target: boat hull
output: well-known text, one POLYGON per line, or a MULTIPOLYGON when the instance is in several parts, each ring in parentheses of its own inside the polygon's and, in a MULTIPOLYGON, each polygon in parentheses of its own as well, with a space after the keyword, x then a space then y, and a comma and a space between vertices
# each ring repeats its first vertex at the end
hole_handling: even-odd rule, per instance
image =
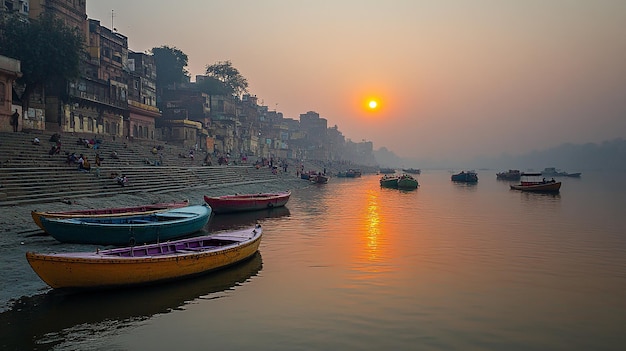
POLYGON ((196 205, 171 210, 146 216, 66 219, 55 219, 41 218, 45 230, 58 241, 68 243, 106 245, 115 245, 120 246, 163 241, 183 237, 201 230, 210 221, 211 207, 196 205))
POLYGON ((464 172, 456 174, 455 174, 451 176, 451 180, 455 182, 476 183, 478 182, 478 177, 476 173, 470 172, 464 172))
POLYGON ((31 211, 31 216, 36 225, 45 231, 45 229, 41 222, 41 217, 50 218, 82 218, 86 217, 99 218, 123 216, 134 216, 162 212, 170 209, 184 207, 189 205, 189 200, 184 201, 167 203, 160 203, 129 207, 108 208, 98 209, 92 209, 68 211, 49 212, 43 211, 31 211))
POLYGON ((329 177, 324 175, 319 175, 319 174, 317 175, 313 175, 308 179, 313 183, 320 184, 324 184, 328 183, 329 179, 329 177))
POLYGON ((392 188, 397 189, 398 187, 398 177, 394 177, 384 176, 380 179, 380 186, 383 187, 388 188, 392 188))
POLYGON ((289 200, 291 192, 284 192, 280 193, 267 193, 255 194, 229 195, 218 197, 210 197, 205 195, 204 199, 207 204, 211 206, 213 212, 217 214, 222 213, 227 213, 249 211, 259 210, 271 208, 284 207, 289 200))
POLYGON ((132 248, 137 256, 122 257, 114 255, 113 252, 131 249, 127 248, 107 250, 92 253, 64 253, 54 254, 26 253, 26 257, 32 268, 44 282, 55 289, 98 289, 126 287, 149 284, 185 278, 202 274, 221 269, 248 259, 258 250, 262 235, 262 229, 257 227, 250 229, 229 233, 210 235, 196 238, 142 246, 132 248), (228 244, 195 251, 185 247, 185 243, 219 239, 221 235, 228 240, 228 244), (150 254, 155 250, 166 251, 166 254, 150 254))
POLYGON ((521 176, 521 172, 518 170, 509 170, 509 171, 497 173, 496 176, 498 180, 506 180, 513 181, 520 180, 521 176))
POLYGON ((397 184, 398 189, 416 189, 418 186, 418 181, 415 179, 411 177, 400 177, 402 178, 398 179, 397 184))
POLYGON ((524 182, 516 185, 510 185, 510 189, 530 192, 560 192, 561 182, 541 183, 528 182, 524 182))
POLYGON ((358 170, 349 170, 345 173, 345 177, 350 178, 357 178, 362 176, 362 172, 358 170))

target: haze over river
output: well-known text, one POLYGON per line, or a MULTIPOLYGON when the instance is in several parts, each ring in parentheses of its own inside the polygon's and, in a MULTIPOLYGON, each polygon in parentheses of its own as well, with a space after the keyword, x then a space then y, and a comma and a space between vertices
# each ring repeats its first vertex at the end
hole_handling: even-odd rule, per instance
POLYGON ((286 208, 235 215, 215 215, 207 227, 208 232, 251 226, 258 220, 265 230, 259 252, 252 260, 220 272, 188 280, 130 290, 69 294, 47 291, 22 298, 11 309, 0 313, 0 348, 10 350, 46 349, 69 350, 488 350, 623 350, 626 342, 626 194, 622 187, 626 174, 583 172, 581 179, 565 178, 559 195, 523 193, 508 189, 510 182, 496 180, 495 170, 478 171, 478 185, 453 184, 448 171, 424 171, 418 178, 421 187, 411 192, 380 188, 376 174, 355 179, 331 178, 330 183, 295 189, 286 208))

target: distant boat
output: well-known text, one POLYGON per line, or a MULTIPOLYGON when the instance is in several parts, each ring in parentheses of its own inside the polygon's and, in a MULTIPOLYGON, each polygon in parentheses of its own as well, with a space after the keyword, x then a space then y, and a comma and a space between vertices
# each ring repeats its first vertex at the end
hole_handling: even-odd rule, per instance
POLYGON ((391 168, 380 168, 379 171, 380 174, 394 174, 396 172, 395 169, 391 168))
POLYGON ((337 177, 344 178, 357 178, 362 176, 362 174, 360 170, 358 169, 350 169, 346 171, 341 171, 336 174, 337 177))
POLYGON ((84 244, 107 245, 133 245, 137 243, 150 243, 169 240, 186 236, 201 230, 208 223, 212 209, 205 205, 194 205, 146 215, 98 218, 94 217, 60 219, 41 217, 42 224, 47 232, 60 242, 84 244))
POLYGON ((521 174, 520 170, 512 169, 509 170, 505 172, 500 172, 496 174, 497 179, 500 180, 519 180, 521 176, 521 174))
POLYGON ((212 209, 215 214, 234 212, 248 211, 279 207, 285 206, 289 199, 291 194, 290 190, 283 192, 250 194, 243 194, 227 195, 215 197, 204 196, 204 200, 212 209))
POLYGON ((312 175, 309 177, 309 181, 313 183, 320 184, 324 184, 328 183, 329 179, 329 177, 328 176, 324 174, 318 173, 319 174, 312 175))
POLYGON ((570 173, 558 170, 556 168, 552 167, 546 167, 541 173, 542 175, 546 177, 580 177, 581 173, 580 172, 574 173, 570 173))
POLYGON ((387 174, 380 178, 379 182, 381 187, 389 188, 393 188, 397 189, 398 187, 398 181, 399 177, 400 176, 387 174))
POLYGON ((126 287, 174 280, 211 272, 243 261, 253 256, 258 250, 262 235, 262 228, 258 225, 253 228, 139 246, 132 246, 92 252, 79 252, 46 254, 27 252, 26 257, 31 267, 44 282, 56 289, 97 289, 126 287))
POLYGON ((126 207, 106 208, 63 211, 32 211, 31 215, 34 221, 40 228, 45 230, 41 222, 41 217, 52 218, 62 218, 103 217, 135 216, 165 211, 170 209, 184 207, 189 205, 189 201, 187 200, 175 202, 150 204, 137 206, 126 207))
POLYGON ((349 178, 357 178, 362 176, 362 172, 358 169, 349 169, 346 173, 346 177, 349 178))
POLYGON ((421 170, 419 169, 409 168, 407 169, 403 169, 403 172, 410 174, 419 174, 417 175, 421 174, 421 170))
POLYGON ((561 182, 557 182, 553 179, 549 180, 545 180, 545 178, 539 180, 538 178, 543 176, 543 173, 522 173, 521 177, 525 179, 518 184, 514 185, 510 185, 510 189, 531 192, 550 192, 555 193, 560 191, 561 182))
POLYGON ((455 182, 459 182, 474 183, 478 182, 478 177, 475 171, 462 171, 462 172, 455 174, 451 175, 451 180, 455 182))
POLYGON ((408 174, 403 174, 397 178, 397 188, 406 190, 415 189, 419 186, 418 181, 412 176, 408 174))
POLYGON ((315 175, 318 173, 315 171, 308 171, 310 172, 305 172, 300 174, 300 178, 306 180, 310 180, 311 176, 315 175))

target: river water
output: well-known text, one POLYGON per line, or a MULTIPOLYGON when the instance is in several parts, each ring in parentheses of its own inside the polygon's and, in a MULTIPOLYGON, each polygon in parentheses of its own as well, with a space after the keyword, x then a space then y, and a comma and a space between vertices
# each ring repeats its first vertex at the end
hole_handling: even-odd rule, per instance
POLYGON ((265 230, 259 253, 241 265, 206 276, 168 284, 114 292, 67 294, 50 291, 21 299, 13 308, 0 314, 0 347, 9 350, 174 350, 571 350, 623 350, 626 342, 626 193, 621 186, 626 174, 585 172, 580 179, 565 178, 559 195, 522 193, 508 189, 510 182, 496 181, 495 171, 478 171, 478 185, 453 184, 448 171, 424 171, 418 178, 421 186, 413 192, 379 188, 377 175, 368 175, 356 179, 332 178, 328 184, 309 186, 295 190, 286 208, 235 215, 214 215, 206 230, 217 231, 245 227, 259 221, 265 230))

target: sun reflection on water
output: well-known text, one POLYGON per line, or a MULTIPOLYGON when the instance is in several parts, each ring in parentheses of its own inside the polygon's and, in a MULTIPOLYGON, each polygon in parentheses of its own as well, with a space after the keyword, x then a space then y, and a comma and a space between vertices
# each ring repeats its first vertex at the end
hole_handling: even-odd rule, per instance
POLYGON ((366 235, 367 241, 366 243, 369 261, 378 261, 379 238, 381 233, 380 228, 380 223, 379 208, 376 194, 370 191, 367 195, 368 197, 368 202, 365 221, 363 222, 367 224, 367 230, 366 235))

